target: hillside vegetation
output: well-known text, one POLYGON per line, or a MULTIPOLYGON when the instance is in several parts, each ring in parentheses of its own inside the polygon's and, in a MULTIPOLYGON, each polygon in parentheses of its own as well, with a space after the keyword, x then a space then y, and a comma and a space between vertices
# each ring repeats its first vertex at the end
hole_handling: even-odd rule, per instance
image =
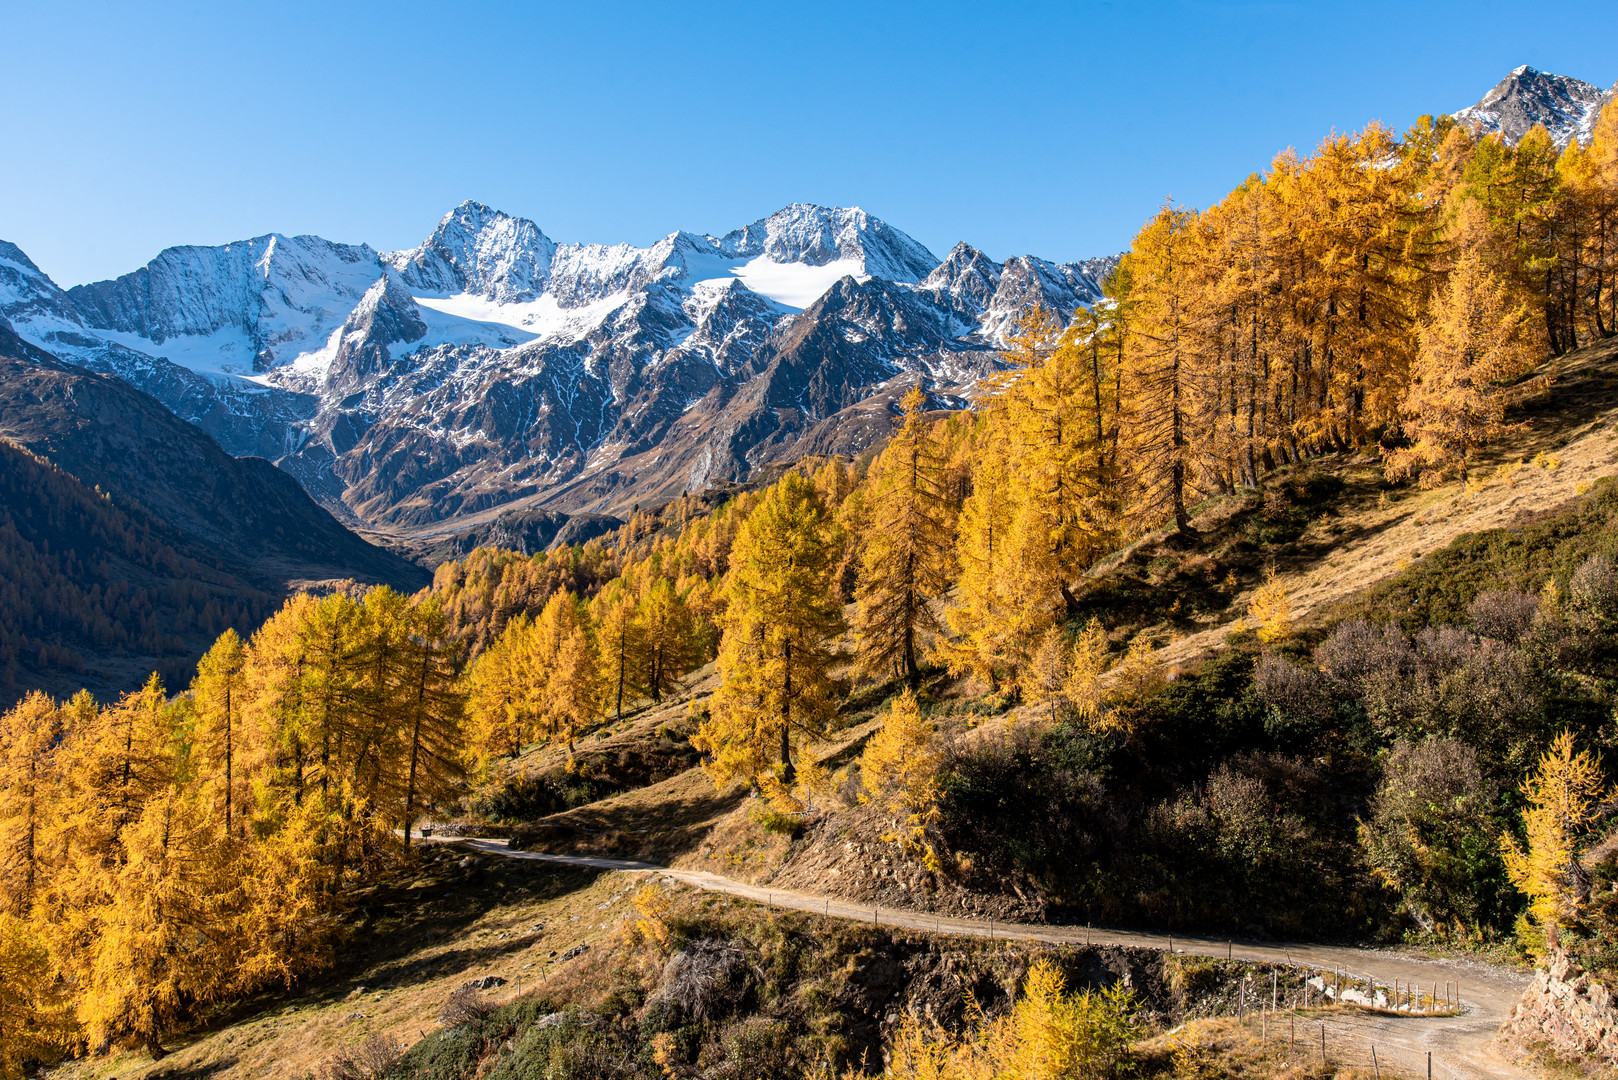
MULTIPOLYGON (((1612 332, 1607 208, 1618 203, 1618 109, 1607 109, 1589 146, 1557 154, 1536 134, 1511 147, 1440 122, 1329 140, 1309 159, 1286 155, 1208 212, 1167 207, 1145 226, 1097 305, 1064 328, 1030 310, 976 411, 937 418, 913 389, 884 448, 855 460, 810 459, 712 509, 693 497, 641 512, 605 538, 538 556, 484 550, 439 568, 430 589, 294 597, 250 637, 222 634, 186 692, 170 699, 158 679, 110 704, 32 695, 8 715, 0 784, 8 971, 53 971, 51 981, 0 975, 0 988, 31 1024, 0 1029, 5 1061, 123 1044, 154 1052, 209 1007, 309 979, 339 963, 368 891, 414 866, 413 832, 422 821, 521 826, 520 843, 650 852, 742 876, 912 906, 1241 932, 1575 953, 1597 975, 1613 967, 1606 768, 1617 679, 1618 567, 1610 545, 1608 345, 1566 351, 1612 332), (1555 511, 1547 519, 1511 527, 1516 512, 1555 511), (1466 522, 1507 531, 1459 537, 1466 522)), ((821 1047, 830 1066, 876 1070, 874 1037, 820 1040, 772 1013, 683 1035, 672 1014, 648 1028, 628 982, 602 968, 591 990, 625 994, 599 1031, 556 997, 519 1001, 508 1026, 548 1068, 674 1072, 727 1056, 778 1070, 799 1071, 821 1047)), ((430 1076, 504 1067, 465 1033, 417 1044, 430 1076)), ((1139 1010, 1089 999, 1060 1005, 1128 1027, 1139 1010)), ((949 1052, 939 1075, 968 1075, 999 1050, 949 1052)), ((1064 1000, 1048 978, 1028 999, 1053 1010, 1064 1000)))

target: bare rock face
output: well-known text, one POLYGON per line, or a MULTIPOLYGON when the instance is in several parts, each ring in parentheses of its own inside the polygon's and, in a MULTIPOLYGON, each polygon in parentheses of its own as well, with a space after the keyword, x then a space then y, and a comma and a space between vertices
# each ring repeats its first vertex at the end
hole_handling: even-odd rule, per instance
POLYGON ((1564 147, 1574 140, 1587 141, 1602 107, 1613 98, 1617 86, 1603 91, 1600 87, 1574 78, 1541 72, 1525 65, 1512 71, 1477 103, 1454 114, 1455 119, 1464 125, 1472 125, 1485 134, 1499 133, 1508 143, 1515 144, 1537 124, 1544 126, 1558 147, 1564 147))
POLYGON ((1618 1005, 1608 987, 1577 968, 1564 953, 1554 951, 1545 967, 1541 968, 1501 1029, 1504 1034, 1527 1042, 1548 1045, 1558 1056, 1569 1059, 1597 1059, 1608 1065, 1618 1064, 1618 1005))

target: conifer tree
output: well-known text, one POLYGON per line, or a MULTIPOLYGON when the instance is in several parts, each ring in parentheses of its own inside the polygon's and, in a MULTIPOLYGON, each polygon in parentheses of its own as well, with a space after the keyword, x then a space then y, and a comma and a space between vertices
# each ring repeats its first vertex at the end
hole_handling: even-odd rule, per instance
POLYGON ((296 803, 288 799, 276 807, 264 836, 247 848, 240 907, 230 931, 239 952, 234 975, 238 991, 276 983, 289 987, 300 973, 325 966, 340 931, 334 914, 322 900, 330 891, 329 865, 324 861, 321 837, 329 829, 328 814, 317 799, 296 803))
POLYGON ((798 472, 790 472, 768 491, 737 534, 731 557, 727 607, 718 663, 721 685, 710 700, 710 717, 693 737, 693 745, 710 757, 706 767, 717 783, 761 773, 775 748, 783 769, 782 781, 791 786, 793 742, 820 733, 831 710, 831 688, 826 672, 830 662, 829 641, 841 628, 841 613, 828 589, 828 547, 824 515, 811 485, 798 472))
POLYGON ((1501 837, 1501 850, 1511 882, 1529 898, 1532 917, 1547 934, 1554 934, 1557 927, 1578 919, 1588 898, 1589 886, 1579 863, 1580 848, 1597 817, 1596 808, 1608 796, 1599 760, 1587 750, 1575 754, 1573 732, 1565 730, 1556 736, 1538 763, 1536 771, 1520 785, 1527 804, 1521 814, 1528 847, 1524 848, 1512 835, 1501 837))
POLYGON ((1573 314, 1589 327, 1590 336, 1604 338, 1618 334, 1618 109, 1610 101, 1601 111, 1586 149, 1573 140, 1563 155, 1578 161, 1571 177, 1564 175, 1561 184, 1576 205, 1572 208, 1583 223, 1576 240, 1582 249, 1581 263, 1587 269, 1584 281, 1571 281, 1569 292, 1580 309, 1573 314))
POLYGON ((525 614, 511 621, 495 642, 478 656, 469 670, 467 683, 470 748, 485 767, 494 757, 516 757, 526 743, 537 736, 544 703, 546 674, 537 667, 537 635, 532 621, 525 614))
POLYGON ((63 733, 60 711, 55 702, 36 690, 0 718, 0 910, 25 919, 32 914, 34 902, 48 868, 46 835, 54 816, 65 808, 56 805, 57 765, 52 755, 63 733))
POLYGON ((359 604, 346 595, 335 593, 323 597, 302 612, 295 629, 300 657, 299 669, 298 710, 293 719, 294 737, 308 758, 302 781, 311 787, 317 786, 323 799, 339 798, 359 735, 356 729, 365 690, 360 662, 364 640, 364 614, 359 604))
POLYGON ((1180 531, 1189 530, 1188 497, 1195 475, 1193 375, 1195 362, 1191 304, 1194 295, 1189 252, 1194 216, 1166 204, 1138 235, 1126 259, 1131 279, 1131 344, 1122 376, 1128 438, 1125 446, 1132 487, 1131 513, 1140 528, 1150 528, 1167 519, 1180 531))
POLYGON ((938 644, 937 651, 954 675, 969 671, 990 686, 1008 693, 1019 693, 1029 672, 1027 665, 1043 634, 1067 606, 1062 587, 1063 575, 1047 517, 1011 478, 1010 450, 1002 443, 986 441, 973 489, 960 515, 956 553, 962 570, 953 604, 945 613, 953 638, 938 644))
POLYGON ((1455 265, 1420 331, 1421 347, 1414 380, 1405 400, 1406 430, 1415 445, 1387 454, 1387 470, 1391 476, 1405 476, 1428 467, 1458 466, 1464 481, 1472 451, 1514 428, 1503 421, 1506 401, 1496 385, 1526 371, 1540 360, 1540 340, 1525 306, 1512 303, 1507 284, 1488 265, 1487 223, 1482 206, 1464 199, 1454 221, 1455 265))
POLYGON ((660 574, 650 583, 640 604, 638 620, 642 628, 645 669, 644 684, 655 702, 661 702, 663 696, 678 687, 681 679, 697 665, 701 652, 697 620, 686 597, 690 585, 683 589, 660 574))
POLYGON ((1114 411, 1112 380, 1102 366, 1104 325, 1091 312, 1077 318, 1073 326, 1060 335, 1048 314, 1039 308, 1025 317, 1013 342, 1032 341, 1007 353, 1007 359, 1017 366, 1005 398, 1018 449, 1018 471, 1024 482, 1018 486, 1026 512, 1035 515, 1035 528, 1045 534, 1056 576, 1055 586, 1070 609, 1076 604, 1069 584, 1100 555, 1113 547, 1117 536, 1117 487, 1107 429, 1108 414, 1114 411))
POLYGON ((1248 621, 1263 644, 1269 645, 1288 637, 1292 631, 1292 619, 1290 598, 1284 585, 1278 578, 1273 564, 1267 572, 1264 584, 1255 590, 1249 603, 1248 621))
POLYGON ((431 595, 414 603, 409 614, 409 630, 406 641, 404 696, 399 710, 402 727, 399 736, 401 759, 397 766, 402 773, 399 818, 407 849, 410 843, 411 831, 423 808, 452 798, 462 771, 459 757, 464 699, 459 689, 455 649, 440 598, 431 595))
POLYGON ((244 771, 240 767, 244 672, 246 653, 245 645, 234 629, 226 629, 200 661, 191 692, 198 718, 198 731, 203 767, 217 787, 221 801, 225 833, 235 835, 238 823, 239 794, 246 791, 244 771))
POLYGON ((124 695, 117 703, 102 712, 94 729, 84 733, 88 739, 85 781, 93 792, 94 808, 100 811, 101 830, 107 842, 116 842, 122 831, 138 818, 147 799, 171 783, 175 733, 161 680, 154 672, 139 691, 124 695))
POLYGON ((1070 653, 1061 630, 1054 626, 1045 631, 1029 658, 1028 675, 1023 681, 1025 702, 1031 705, 1044 705, 1048 707, 1050 721, 1054 725, 1059 719, 1069 675, 1068 665, 1070 653))
POLYGON ((600 651, 599 664, 601 678, 606 687, 608 704, 616 720, 622 720, 625 703, 638 697, 644 691, 643 678, 647 668, 645 633, 638 600, 627 581, 622 576, 607 585, 592 601, 597 640, 600 651))
POLYGON ((259 776, 267 791, 301 804, 304 797, 308 753, 299 722, 306 687, 303 674, 307 665, 302 629, 316 602, 307 592, 294 595, 252 635, 247 650, 243 674, 245 697, 242 710, 244 759, 250 773, 259 776))
POLYGON ((237 870, 203 806, 182 778, 151 797, 123 836, 124 862, 113 870, 106 901, 93 910, 95 937, 87 961, 79 1012, 94 1042, 136 1046, 162 1057, 161 1037, 185 1018, 190 1003, 214 1000, 229 986, 236 959, 228 931, 227 899, 237 884, 237 870))
POLYGON ((32 1073, 24 1066, 51 1061, 55 1056, 66 1054, 77 1037, 68 985, 58 975, 47 944, 35 928, 14 914, 0 913, 0 1079, 17 1080, 32 1073))
POLYGON ((903 424, 868 474, 870 513, 879 526, 866 531, 862 544, 862 572, 854 624, 862 670, 877 678, 896 674, 914 681, 918 674, 924 636, 935 635, 942 629, 930 603, 949 588, 949 539, 946 534, 940 476, 941 462, 924 423, 925 395, 913 388, 902 401, 903 424))
POLYGON ((1109 651, 1106 631, 1098 619, 1092 618, 1072 645, 1067 658, 1065 679, 1062 696, 1078 721, 1087 728, 1098 729, 1102 728, 1108 692, 1100 684, 1100 679, 1107 669, 1109 651))
POLYGON ((549 732, 552 739, 566 742, 571 755, 577 735, 592 727, 600 717, 603 688, 595 649, 585 626, 579 625, 573 628, 563 642, 548 687, 549 732))
MULTIPOLYGON (((1015 510, 1006 460, 1007 450, 1000 441, 986 438, 978 442, 976 467, 972 476, 972 491, 963 504, 958 520, 955 556, 960 570, 953 604, 945 611, 951 638, 937 642, 935 650, 954 675, 969 671, 989 686, 997 686, 1004 669, 1004 609, 1001 586, 1015 510)), ((1001 417, 991 407, 985 418, 985 426, 992 431, 998 428, 1001 417)))
POLYGON ((935 743, 931 726, 925 721, 915 692, 908 688, 891 700, 882 725, 869 739, 860 757, 861 802, 876 802, 893 815, 894 827, 882 839, 899 843, 902 849, 919 854, 936 867, 937 855, 928 838, 941 813, 943 757, 935 743))

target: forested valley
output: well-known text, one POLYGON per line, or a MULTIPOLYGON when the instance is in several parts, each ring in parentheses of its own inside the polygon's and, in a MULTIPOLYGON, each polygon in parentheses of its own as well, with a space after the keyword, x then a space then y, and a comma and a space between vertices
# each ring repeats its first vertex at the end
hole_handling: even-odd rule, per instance
MULTIPOLYGON (((1347 462, 1369 463, 1382 501, 1453 483, 1462 501, 1481 488, 1480 455, 1524 428, 1523 408, 1558 392, 1545 361, 1618 335, 1618 107, 1607 107, 1588 142, 1557 151, 1542 129, 1512 145, 1430 117, 1401 135, 1376 126, 1273 161, 1212 208, 1165 207, 1142 227, 1096 305, 1065 325, 1032 309, 970 412, 932 410, 926 386, 909 392, 886 445, 857 459, 806 459, 712 509, 695 496, 640 511, 608 537, 531 556, 486 548, 437 568, 432 585, 411 596, 383 587, 295 595, 247 636, 225 629, 184 687, 153 677, 115 700, 28 694, 0 724, 0 1071, 118 1045, 153 1049, 212 1005, 294 983, 334 964, 352 931, 353 893, 412 861, 423 822, 515 823, 489 807, 526 747, 566 747, 677 690, 710 663, 718 686, 690 710, 690 741, 713 785, 751 790, 759 828, 796 835, 840 814, 878 814, 890 856, 980 890, 1021 889, 1053 921, 1387 942, 1405 939, 1536 956, 1558 947, 1598 974, 1618 971, 1618 845, 1610 840, 1618 665, 1618 489, 1604 480, 1552 515, 1435 551, 1322 618, 1295 620, 1273 562, 1279 548, 1340 503, 1347 462), (1163 663, 1159 649, 1242 590, 1251 596, 1224 649, 1189 670, 1163 663), (826 764, 813 748, 857 713, 881 722, 850 760, 826 764), (1148 581, 1111 573, 1146 541, 1184 556, 1148 581)), ((180 611, 211 630, 248 616, 198 597, 27 596, 35 561, 84 562, 60 522, 0 522, 7 616, 0 650, 38 649, 29 623, 76 618, 88 636, 162 634, 180 611)), ((1014 1042, 1011 1018, 968 1055, 950 1057, 912 1029, 894 1075, 972 1075, 1014 1042)), ((117 558, 150 565, 177 557, 112 524, 105 509, 64 503, 117 558)), ((1122 1006, 1086 997, 1061 1023, 1121 1025, 1122 1006)), ((1025 1007, 1061 1011, 1061 982, 1045 972, 1025 1007)))

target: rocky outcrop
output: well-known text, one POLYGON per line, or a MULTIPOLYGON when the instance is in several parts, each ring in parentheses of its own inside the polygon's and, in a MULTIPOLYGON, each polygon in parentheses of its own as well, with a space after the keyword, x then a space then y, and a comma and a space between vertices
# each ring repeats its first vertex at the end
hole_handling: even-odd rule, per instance
POLYGON ((1565 953, 1553 952, 1546 967, 1541 968, 1502 1028, 1502 1033, 1524 1042, 1547 1046, 1561 1057, 1571 1059, 1597 1059, 1608 1065, 1618 1065, 1618 1004, 1607 985, 1579 969, 1565 953))

